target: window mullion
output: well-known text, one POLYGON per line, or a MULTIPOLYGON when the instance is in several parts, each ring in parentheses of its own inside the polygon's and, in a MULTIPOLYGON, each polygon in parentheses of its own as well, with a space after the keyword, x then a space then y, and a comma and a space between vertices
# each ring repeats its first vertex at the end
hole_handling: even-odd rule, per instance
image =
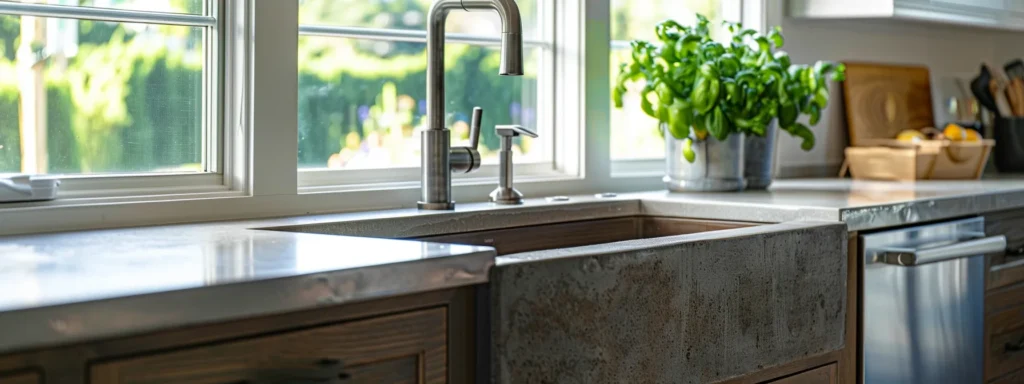
POLYGON ((582 10, 582 19, 579 23, 583 34, 581 41, 583 46, 583 84, 579 96, 584 100, 582 122, 585 131, 583 135, 585 173, 588 184, 603 186, 610 181, 611 160, 610 149, 610 117, 609 106, 611 98, 610 88, 611 82, 610 60, 611 22, 611 0, 580 0, 582 10))
POLYGON ((43 4, 8 2, 0 1, 0 14, 19 16, 49 17, 88 20, 135 23, 157 24, 181 26, 204 27, 216 27, 217 19, 211 16, 187 14, 141 11, 118 9, 74 6, 43 4))
MULTIPOLYGON (((305 36, 313 36, 347 38, 398 42, 427 43, 426 31, 420 30, 407 30, 395 29, 316 25, 299 25, 299 34, 305 36)), ((500 46, 501 41, 499 37, 457 33, 447 33, 445 37, 446 43, 465 44, 480 46, 500 46)), ((550 47, 550 42, 528 39, 523 41, 524 47, 550 47)))
POLYGON ((253 20, 251 76, 252 87, 250 93, 252 109, 251 114, 252 139, 251 154, 252 163, 250 171, 253 195, 293 195, 297 193, 297 166, 298 118, 298 77, 293 74, 298 73, 298 1, 251 1, 253 20))
POLYGON ((251 45, 248 38, 252 37, 250 0, 218 0, 222 19, 221 37, 219 41, 222 45, 220 66, 222 82, 219 88, 222 99, 219 105, 219 122, 220 154, 219 158, 224 184, 232 190, 249 192, 249 175, 251 136, 252 129, 250 125, 250 81, 251 45))

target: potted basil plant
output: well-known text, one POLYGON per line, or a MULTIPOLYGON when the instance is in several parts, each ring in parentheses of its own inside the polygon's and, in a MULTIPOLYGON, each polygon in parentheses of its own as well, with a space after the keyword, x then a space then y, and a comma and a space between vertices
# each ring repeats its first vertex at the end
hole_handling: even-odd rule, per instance
POLYGON ((678 191, 722 191, 741 190, 746 187, 763 188, 770 184, 775 148, 776 126, 802 140, 801 148, 809 151, 815 144, 814 134, 798 117, 807 115, 812 126, 820 122, 822 110, 828 105, 828 79, 843 81, 844 66, 829 62, 819 62, 812 66, 792 64, 787 53, 778 50, 785 42, 778 26, 766 36, 736 23, 724 23, 732 35, 728 45, 711 40, 708 18, 698 14, 696 26, 684 26, 669 20, 655 26, 657 42, 633 41, 631 60, 621 65, 612 95, 616 107, 621 108, 628 83, 636 81, 644 84, 640 97, 641 109, 648 115, 657 119, 666 141, 667 173, 665 180, 670 190, 678 191))

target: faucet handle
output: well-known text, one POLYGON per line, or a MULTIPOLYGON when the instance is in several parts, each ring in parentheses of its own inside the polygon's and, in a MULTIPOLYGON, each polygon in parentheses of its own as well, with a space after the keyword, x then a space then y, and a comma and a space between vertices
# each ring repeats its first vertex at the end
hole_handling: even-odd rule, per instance
POLYGON ((537 138, 539 135, 535 132, 525 127, 518 125, 499 125, 495 127, 496 129, 496 133, 500 136, 504 137, 508 137, 527 136, 533 138, 537 138))
POLYGON ((481 131, 481 127, 483 114, 483 108, 479 107, 474 107, 472 114, 470 128, 470 142, 469 147, 475 150, 478 148, 479 140, 481 131))

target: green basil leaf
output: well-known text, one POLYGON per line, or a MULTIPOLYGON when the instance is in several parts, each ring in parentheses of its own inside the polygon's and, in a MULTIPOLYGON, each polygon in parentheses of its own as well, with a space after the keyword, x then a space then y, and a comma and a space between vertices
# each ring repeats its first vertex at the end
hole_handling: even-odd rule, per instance
POLYGON ((775 26, 769 34, 768 38, 773 42, 775 48, 782 48, 784 45, 784 39, 782 35, 780 26, 775 26))
POLYGON ((707 127, 708 133, 718 140, 723 142, 728 136, 729 132, 726 128, 724 116, 721 108, 715 108, 705 116, 705 126, 707 127))
POLYGON ((810 116, 809 122, 811 126, 816 126, 819 122, 821 118, 821 114, 822 112, 820 107, 816 104, 812 103, 809 107, 808 111, 810 116))

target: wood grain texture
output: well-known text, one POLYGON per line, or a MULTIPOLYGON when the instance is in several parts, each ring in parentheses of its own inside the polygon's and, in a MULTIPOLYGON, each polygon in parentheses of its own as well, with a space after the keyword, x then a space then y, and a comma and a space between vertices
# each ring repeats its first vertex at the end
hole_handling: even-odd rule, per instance
POLYGON ((848 266, 846 324, 845 346, 843 352, 843 356, 838 365, 839 382, 845 384, 859 383, 862 370, 860 357, 862 349, 861 328, 862 321, 861 317, 862 299, 860 294, 862 281, 861 245, 859 233, 851 232, 848 236, 848 250, 847 258, 848 266))
POLYGON ((1007 374, 1024 368, 1024 351, 1011 351, 1007 349, 1007 344, 1013 344, 1020 343, 1024 338, 1024 329, 1020 329, 1000 335, 994 335, 989 338, 985 360, 985 371, 986 380, 991 380, 1007 374))
POLYGON ((35 372, 27 372, 29 373, 9 374, 0 374, 0 384, 42 384, 42 379, 41 375, 35 372))
POLYGON ((1024 284, 1001 288, 990 292, 986 297, 985 301, 986 315, 985 320, 986 350, 990 352, 986 356, 987 378, 991 379, 1001 375, 1005 372, 1024 369, 1024 352, 1019 351, 1015 352, 1006 350, 1006 342, 1019 343, 1024 335, 1019 335, 1024 329, 1024 284), (1008 339, 1003 337, 1010 334, 1008 339))
POLYGON ((651 238, 713 231, 749 227, 757 224, 749 223, 721 221, 654 217, 644 217, 641 221, 641 231, 643 238, 651 238))
POLYGON ((638 219, 634 217, 607 219, 514 228, 425 237, 417 239, 422 241, 489 246, 494 247, 499 255, 533 251, 612 242, 635 239, 639 237, 638 219))
POLYGON ((476 286, 437 291, 413 295, 399 296, 385 299, 331 306, 297 312, 161 331, 152 333, 98 341, 83 344, 3 355, 0 355, 0 372, 23 372, 26 367, 39 367, 39 372, 45 372, 45 384, 88 384, 85 367, 95 362, 197 347, 274 333, 282 333, 335 324, 347 321, 440 307, 448 308, 449 378, 453 384, 473 383, 477 358, 474 354, 476 340, 474 316, 476 286))
POLYGON ((403 383, 447 383, 447 313, 445 307, 424 310, 349 322, 274 335, 139 357, 102 362, 92 366, 91 384, 168 384, 172 383, 219 384, 252 380, 274 371, 287 370, 304 371, 323 359, 339 359, 344 362, 345 372, 352 375, 351 382, 358 383, 398 382, 403 383))
POLYGON ((1017 209, 991 213, 985 216, 986 233, 989 235, 1005 235, 1007 238, 1007 249, 1013 251, 1021 250, 1024 254, 1024 209, 1017 209))
POLYGON ((1019 284, 1014 286, 1004 288, 991 292, 987 295, 985 300, 986 314, 987 321, 992 324, 992 333, 996 335, 1018 328, 1024 327, 1024 284, 1019 284))
POLYGON ((902 129, 917 129, 934 126, 929 69, 927 67, 847 62, 846 80, 843 85, 850 143, 853 146, 866 145, 870 140, 895 138, 902 129))
POLYGON ((988 260, 989 268, 986 285, 989 290, 997 289, 1024 282, 1024 242, 1024 209, 1018 209, 992 213, 985 216, 986 234, 990 236, 1003 235, 1007 237, 1007 253, 989 256, 988 260))
POLYGON ((995 379, 992 379, 988 382, 991 384, 1017 384, 1024 383, 1024 369, 1022 369, 1008 374, 995 379))
POLYGON ((607 243, 644 238, 671 236, 746 227, 756 225, 749 223, 634 216, 630 217, 594 220, 472 232, 418 238, 417 240, 435 242, 490 246, 495 248, 499 255, 607 243))
POLYGON ((838 377, 838 365, 833 363, 803 372, 787 377, 770 382, 770 384, 836 384, 839 382, 838 377))

